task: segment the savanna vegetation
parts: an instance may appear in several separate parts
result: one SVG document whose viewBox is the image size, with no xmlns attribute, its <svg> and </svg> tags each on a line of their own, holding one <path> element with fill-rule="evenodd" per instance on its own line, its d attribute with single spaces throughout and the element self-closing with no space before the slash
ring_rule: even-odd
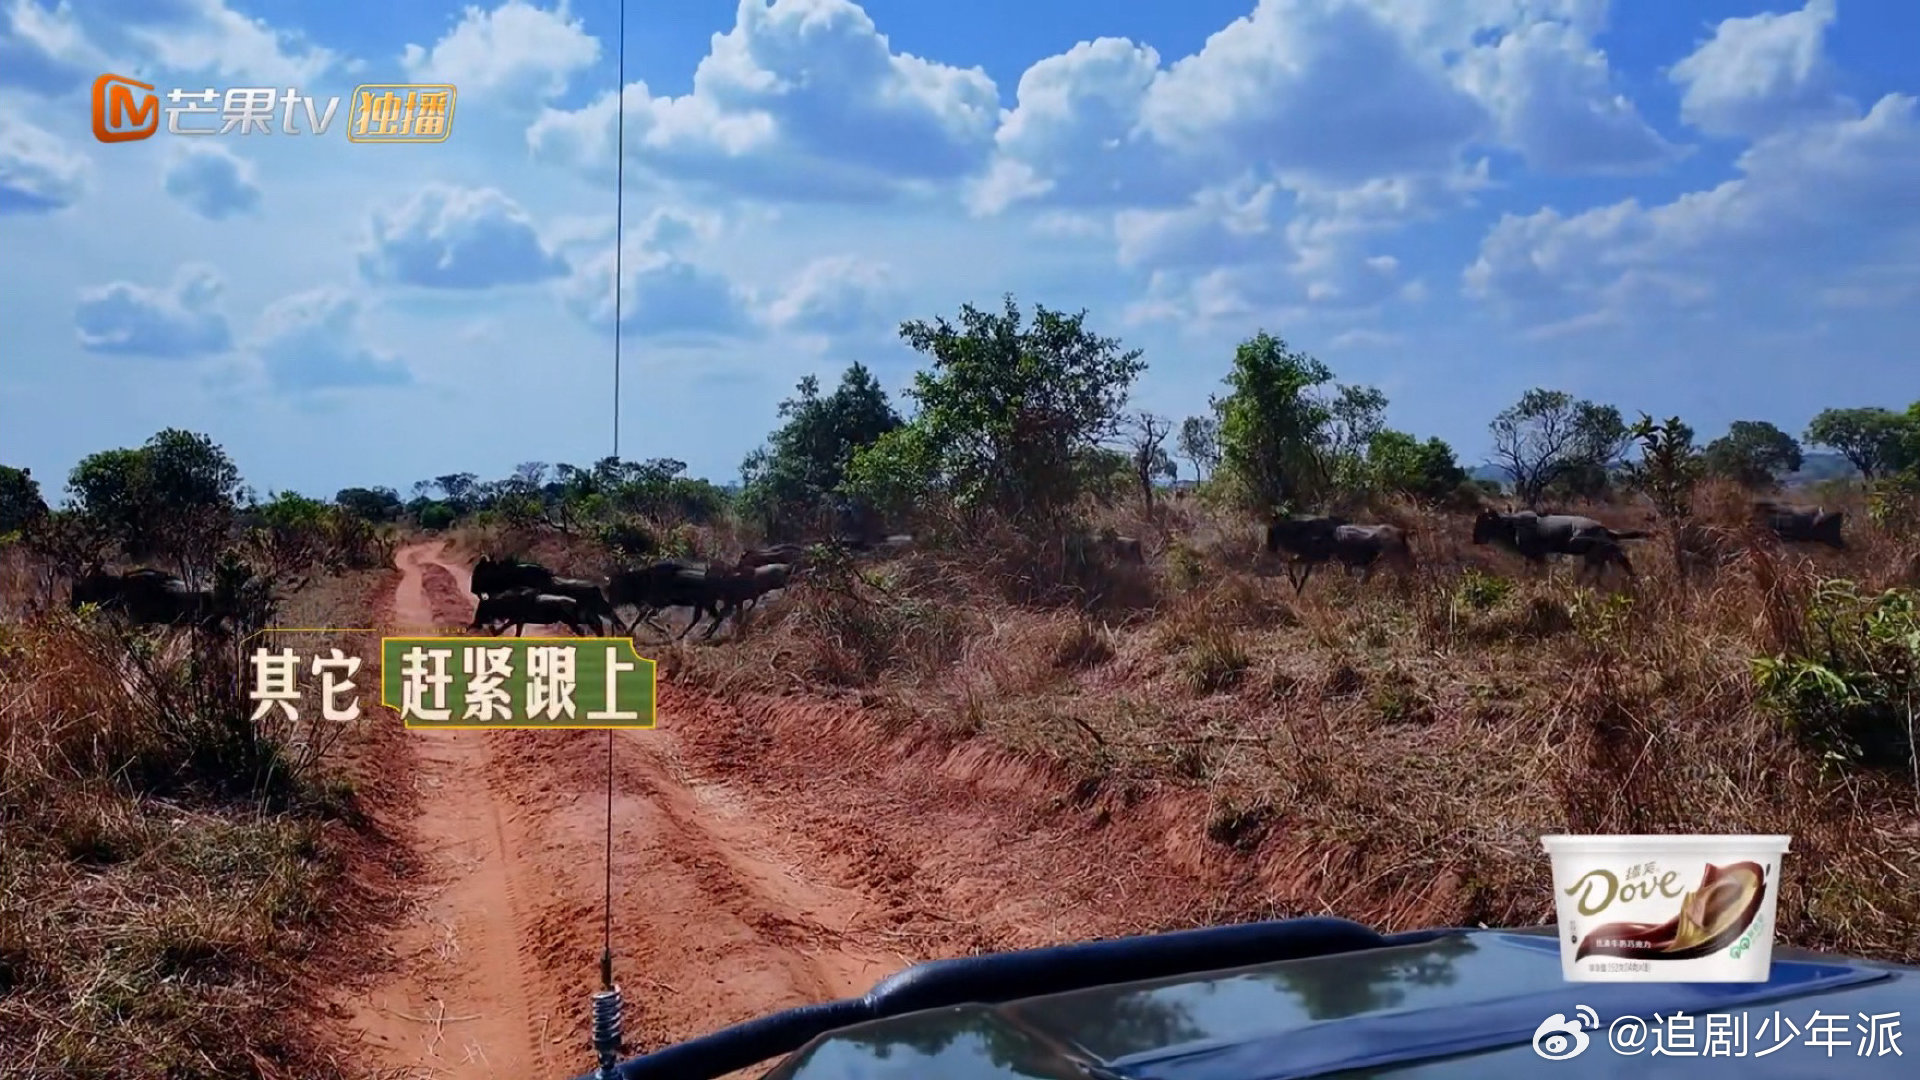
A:
<svg viewBox="0 0 1920 1080">
<path fill-rule="evenodd" d="M 876 562 L 825 544 L 787 595 L 744 618 L 716 646 L 653 646 L 671 675 L 729 695 L 792 690 L 847 699 L 888 730 L 927 740 L 980 740 L 1049 762 L 1065 799 L 1118 814 L 1168 788 L 1207 792 L 1213 841 L 1249 860 L 1302 866 L 1259 915 L 1327 909 L 1379 924 L 1537 922 L 1548 916 L 1541 832 L 1783 831 L 1795 837 L 1781 919 L 1793 943 L 1920 962 L 1920 766 L 1913 749 L 1920 657 L 1920 406 L 1824 410 L 1798 438 L 1764 420 L 1743 420 L 1703 446 L 1681 418 L 1657 419 L 1541 387 L 1489 419 L 1497 482 L 1441 441 L 1386 426 L 1387 399 L 1263 331 L 1238 345 L 1204 416 L 1159 417 L 1130 401 L 1146 358 L 1072 314 L 1007 300 L 900 327 L 925 362 L 898 404 L 856 363 L 830 388 L 805 378 L 734 486 L 691 478 L 675 459 L 522 465 L 502 480 L 450 473 L 400 491 L 355 486 L 326 499 L 245 490 L 235 463 L 208 437 L 175 429 L 76 464 L 57 508 L 25 471 L 0 467 L 0 587 L 0 1073 L 261 1076 L 302 1058 L 283 1005 L 300 999 L 311 952 L 355 896 L 346 857 L 364 834 L 356 760 L 379 736 L 369 723 L 314 729 L 261 718 L 233 691 L 246 635 L 270 625 L 360 625 L 400 537 L 429 531 L 587 575 L 669 554 L 724 559 L 755 543 L 914 534 L 912 551 Z M 1470 541 L 1475 510 L 1505 503 L 1576 512 L 1654 535 L 1633 549 L 1636 582 L 1593 589 Z M 1267 517 L 1313 511 L 1410 529 L 1419 567 L 1365 583 L 1327 573 L 1297 594 L 1260 546 Z M 223 633 L 156 636 L 67 607 L 67 582 L 92 570 L 138 564 L 168 567 L 234 615 Z M 1846 509 L 1846 551 L 1787 546 L 1752 526 L 1759 497 Z M 1795 485 L 1815 460 L 1844 461 L 1847 475 Z M 1121 536 L 1141 540 L 1142 561 L 1115 557 Z"/>
</svg>

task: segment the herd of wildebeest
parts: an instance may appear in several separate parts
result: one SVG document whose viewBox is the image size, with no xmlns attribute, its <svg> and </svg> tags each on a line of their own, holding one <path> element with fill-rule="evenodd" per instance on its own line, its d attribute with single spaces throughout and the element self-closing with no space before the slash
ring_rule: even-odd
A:
<svg viewBox="0 0 1920 1080">
<path fill-rule="evenodd" d="M 1474 519 L 1472 537 L 1474 545 L 1491 544 L 1518 555 L 1539 568 L 1551 555 L 1580 559 L 1580 575 L 1599 579 L 1611 565 L 1631 579 L 1637 575 L 1622 543 L 1651 537 L 1649 531 L 1614 529 L 1591 517 L 1568 514 L 1543 514 L 1530 510 L 1509 513 L 1483 508 Z M 1275 518 L 1267 526 L 1265 548 L 1271 554 L 1288 554 L 1288 573 L 1297 593 L 1303 589 L 1315 566 L 1336 560 L 1350 573 L 1357 569 L 1364 583 L 1381 564 L 1411 571 L 1415 563 L 1407 529 L 1389 524 L 1356 524 L 1335 516 Z M 1845 551 L 1844 511 L 1760 501 L 1753 503 L 1755 523 L 1784 542 L 1815 543 Z M 1712 537 L 1696 525 L 1693 551 Z"/>
<path fill-rule="evenodd" d="M 519 637 L 527 624 L 564 626 L 583 636 L 594 636 L 604 627 L 628 635 L 644 624 L 671 635 L 656 617 L 677 608 L 691 609 L 693 617 L 674 639 L 682 639 L 705 617 L 709 640 L 727 619 L 750 609 L 765 595 L 788 587 L 806 568 L 813 545 L 788 543 L 750 550 L 731 563 L 665 557 L 639 567 L 615 570 L 604 583 L 559 575 L 541 564 L 514 557 L 483 557 L 475 566 L 468 586 L 478 602 L 470 627 L 498 635 L 511 625 Z M 1357 524 L 1339 516 L 1274 517 L 1265 529 L 1265 551 L 1284 558 L 1295 592 L 1302 591 L 1316 566 L 1335 561 L 1365 582 L 1380 565 L 1410 571 L 1415 564 L 1408 528 L 1389 524 Z M 1584 515 L 1481 510 L 1473 521 L 1472 542 L 1498 546 L 1539 567 L 1551 556 L 1574 557 L 1596 580 L 1611 566 L 1636 575 L 1623 544 L 1651 536 L 1648 531 L 1615 529 Z M 194 626 L 216 632 L 228 617 L 210 588 L 194 587 L 167 571 L 143 567 L 113 575 L 96 569 L 73 581 L 70 604 L 76 611 L 88 603 L 140 625 Z M 1753 504 L 1755 524 L 1783 540 L 1845 549 L 1844 512 L 1764 501 Z M 912 536 L 897 535 L 876 541 L 837 539 L 821 542 L 854 556 L 897 553 L 912 546 Z M 1106 557 L 1125 562 L 1145 562 L 1139 539 L 1108 535 L 1097 544 Z M 636 612 L 631 622 L 620 617 L 624 608 Z"/>
</svg>

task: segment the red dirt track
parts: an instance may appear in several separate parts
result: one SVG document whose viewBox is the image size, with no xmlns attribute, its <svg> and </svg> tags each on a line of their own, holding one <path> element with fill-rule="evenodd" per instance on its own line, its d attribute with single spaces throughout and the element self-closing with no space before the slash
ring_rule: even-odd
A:
<svg viewBox="0 0 1920 1080">
<path fill-rule="evenodd" d="M 923 960 L 1161 927 L 1248 902 L 1265 890 L 1260 882 L 1233 879 L 1232 863 L 1200 836 L 1205 813 L 1184 800 L 1154 799 L 1133 808 L 1066 807 L 1040 769 L 966 744 L 954 750 L 883 740 L 858 713 L 784 697 L 729 704 L 662 679 L 658 729 L 614 734 L 613 913 L 614 971 L 626 994 L 628 1053 L 643 1051 L 781 1008 L 861 992 L 888 973 Z M 592 1069 L 587 1013 L 603 938 L 608 734 L 594 731 L 408 732 L 395 773 L 413 776 L 412 820 L 399 824 L 422 871 L 408 915 L 384 937 L 371 927 L 365 949 L 380 952 L 384 969 L 370 985 L 343 988 L 337 1007 L 350 1034 L 340 1055 L 382 1080 L 577 1076 Z M 469 620 L 468 569 L 436 541 L 399 552 L 400 577 L 384 615 L 394 632 L 426 633 Z"/>
</svg>

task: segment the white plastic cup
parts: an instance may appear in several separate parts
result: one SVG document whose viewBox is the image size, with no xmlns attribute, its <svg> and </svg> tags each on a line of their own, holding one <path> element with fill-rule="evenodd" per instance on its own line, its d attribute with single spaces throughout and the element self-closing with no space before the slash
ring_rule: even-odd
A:
<svg viewBox="0 0 1920 1080">
<path fill-rule="evenodd" d="M 1792 838 L 1786 835 L 1613 835 L 1609 836 L 1549 835 L 1540 839 L 1551 861 L 1563 972 L 1573 982 L 1648 982 L 1759 983 L 1769 980 L 1782 862 Z"/>
</svg>

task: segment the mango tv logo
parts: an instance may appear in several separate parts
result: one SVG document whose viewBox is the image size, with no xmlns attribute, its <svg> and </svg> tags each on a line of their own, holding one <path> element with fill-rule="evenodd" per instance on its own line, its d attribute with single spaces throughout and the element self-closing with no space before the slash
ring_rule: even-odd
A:
<svg viewBox="0 0 1920 1080">
<path fill-rule="evenodd" d="M 154 85 L 112 74 L 104 74 L 94 80 L 91 97 L 92 129 L 97 140 L 104 143 L 119 143 L 149 138 L 158 130 L 160 115 L 160 102 Z"/>
</svg>

